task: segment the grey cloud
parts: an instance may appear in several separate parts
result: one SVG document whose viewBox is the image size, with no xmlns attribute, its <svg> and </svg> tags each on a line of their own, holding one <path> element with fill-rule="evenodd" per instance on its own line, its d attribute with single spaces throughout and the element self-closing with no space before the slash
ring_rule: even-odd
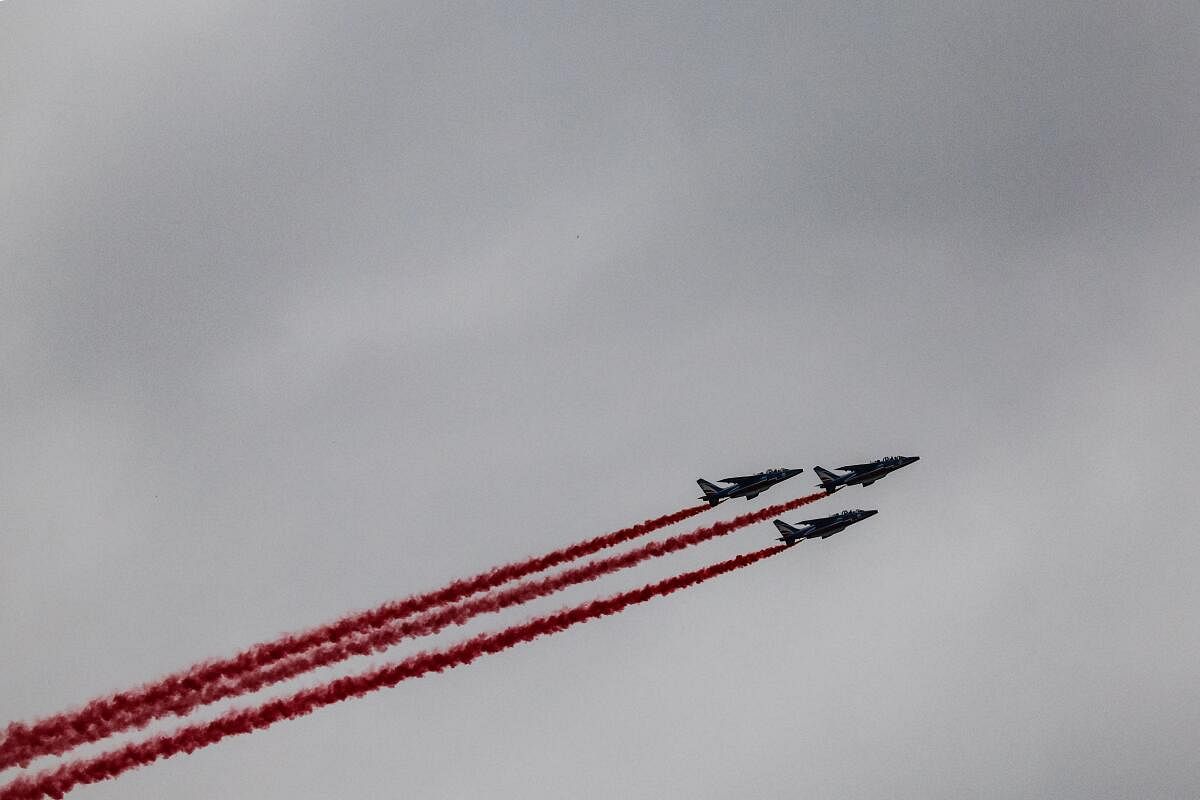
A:
<svg viewBox="0 0 1200 800">
<path fill-rule="evenodd" d="M 1192 673 L 1200 648 L 1195 531 L 1197 255 L 1200 12 L 1189 3 L 779 4 L 525 7 L 126 2 L 56 7 L 0 3 L 5 235 L 1 244 L 0 653 L 0 719 L 29 718 L 275 634 L 692 502 L 695 477 L 782 463 L 810 469 L 905 451 L 924 460 L 868 490 L 847 491 L 819 508 L 879 507 L 860 528 L 689 592 L 429 680 L 423 680 L 78 792 L 81 797 L 560 796 L 1116 797 L 1196 795 L 1190 747 L 1200 703 Z M 591 588 L 610 590 L 766 543 L 768 531 L 757 529 Z"/>
</svg>

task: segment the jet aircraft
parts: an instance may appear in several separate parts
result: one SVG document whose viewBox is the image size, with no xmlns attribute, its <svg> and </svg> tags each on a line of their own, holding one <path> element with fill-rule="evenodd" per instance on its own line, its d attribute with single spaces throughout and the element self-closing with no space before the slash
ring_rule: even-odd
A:
<svg viewBox="0 0 1200 800">
<path fill-rule="evenodd" d="M 773 521 L 780 534 L 779 540 L 789 546 L 803 540 L 818 537 L 824 539 L 842 531 L 849 526 L 878 513 L 878 510 L 862 510 L 846 510 L 828 517 L 805 520 L 799 523 L 800 527 L 793 526 L 779 519 Z"/>
<path fill-rule="evenodd" d="M 851 473 L 846 475 L 838 475 L 820 466 L 814 467 L 814 471 L 821 480 L 820 486 L 831 494 L 844 486 L 859 484 L 865 487 L 871 485 L 891 472 L 920 460 L 918 456 L 896 456 L 878 460 L 870 463 L 842 466 L 837 469 Z"/>
<path fill-rule="evenodd" d="M 749 500 L 755 498 L 763 491 L 802 472 L 802 469 L 777 468 L 749 476 L 730 477 L 722 479 L 717 483 L 732 484 L 728 486 L 718 486 L 703 479 L 696 481 L 704 493 L 700 499 L 706 500 L 712 507 L 724 500 L 739 497 L 744 497 Z"/>
</svg>

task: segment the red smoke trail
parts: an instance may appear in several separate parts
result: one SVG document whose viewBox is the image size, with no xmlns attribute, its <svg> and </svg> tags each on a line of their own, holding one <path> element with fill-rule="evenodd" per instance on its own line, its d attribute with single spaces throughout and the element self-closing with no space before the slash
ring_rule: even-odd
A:
<svg viewBox="0 0 1200 800">
<path fill-rule="evenodd" d="M 659 557 L 731 532 L 825 497 L 824 491 L 715 524 L 625 553 L 585 564 L 548 577 L 520 584 L 500 592 L 455 605 L 445 605 L 421 616 L 392 620 L 375 629 L 355 631 L 338 641 L 326 643 L 232 678 L 204 683 L 194 690 L 180 693 L 156 703 L 148 703 L 118 712 L 82 731 L 70 729 L 42 748 L 60 754 L 82 743 L 101 739 L 123 730 L 143 727 L 154 719 L 170 715 L 183 716 L 199 706 L 251 692 L 350 657 L 380 651 L 404 639 L 435 633 L 452 624 L 462 624 L 478 614 L 501 610 L 638 563 L 649 558 Z"/>
<path fill-rule="evenodd" d="M 381 651 L 405 639 L 435 634 L 451 624 L 463 624 L 479 614 L 500 611 L 637 564 L 648 559 L 664 556 L 782 514 L 826 496 L 825 492 L 819 492 L 656 542 L 652 542 L 628 552 L 589 562 L 543 578 L 529 580 L 499 591 L 454 604 L 442 606 L 420 615 L 397 620 L 378 628 L 319 646 L 243 675 L 232 681 L 218 681 L 207 684 L 199 691 L 153 707 L 143 706 L 121 715 L 112 721 L 110 733 L 143 726 L 153 719 L 171 714 L 183 716 L 199 706 L 257 691 L 267 686 L 294 678 L 306 672 L 356 656 Z"/>
<path fill-rule="evenodd" d="M 355 613 L 313 629 L 255 645 L 228 659 L 205 662 L 140 687 L 91 701 L 80 708 L 31 723 L 10 722 L 0 745 L 0 771 L 17 764 L 26 767 L 31 759 L 43 755 L 60 754 L 77 745 L 98 740 L 127 726 L 112 727 L 115 720 L 141 707 L 173 702 L 200 691 L 213 681 L 233 679 L 287 657 L 358 632 L 381 626 L 394 620 L 475 594 L 623 543 L 697 515 L 711 507 L 703 503 L 541 555 L 495 568 L 470 578 L 457 580 L 433 591 L 386 603 L 373 609 Z"/>
<path fill-rule="evenodd" d="M 94 783 L 117 776 L 127 771 L 184 752 L 190 752 L 228 737 L 260 730 L 282 720 L 298 717 L 325 706 L 433 672 L 439 672 L 596 618 L 617 613 L 626 607 L 671 593 L 756 562 L 788 549 L 779 544 L 636 589 L 555 612 L 497 632 L 482 634 L 445 649 L 416 654 L 399 662 L 358 675 L 340 678 L 252 708 L 231 711 L 211 721 L 189 726 L 91 758 L 68 763 L 33 776 L 18 778 L 0 790 L 0 800 L 38 800 L 44 797 L 58 798 L 77 785 Z"/>
</svg>

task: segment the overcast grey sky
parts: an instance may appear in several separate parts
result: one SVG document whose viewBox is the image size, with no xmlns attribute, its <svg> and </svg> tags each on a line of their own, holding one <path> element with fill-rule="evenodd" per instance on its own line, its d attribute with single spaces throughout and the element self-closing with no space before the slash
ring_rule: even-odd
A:
<svg viewBox="0 0 1200 800">
<path fill-rule="evenodd" d="M 790 518 L 864 506 L 881 513 L 853 529 L 688 591 L 514 650 L 77 791 L 78 798 L 578 797 L 1104 798 L 1200 796 L 1200 543 L 1200 416 L 1200 4 L 1171 1 L 568 5 L 257 2 L 8 2 L 0 7 L 0 722 L 49 713 L 250 643 L 692 503 L 695 481 L 785 464 L 807 472 L 750 504 L 728 504 L 700 520 L 721 518 L 810 490 L 812 469 L 904 453 L 923 461 L 868 489 L 853 488 Z M 546 609 L 766 545 L 774 530 L 767 524 L 535 606 Z M 533 613 L 526 609 L 470 626 L 483 631 Z"/>
</svg>

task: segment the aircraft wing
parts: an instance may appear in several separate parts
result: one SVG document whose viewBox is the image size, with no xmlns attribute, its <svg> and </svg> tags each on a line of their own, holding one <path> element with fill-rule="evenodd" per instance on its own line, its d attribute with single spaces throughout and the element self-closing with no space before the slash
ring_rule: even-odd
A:
<svg viewBox="0 0 1200 800">
<path fill-rule="evenodd" d="M 750 476 L 742 476 L 722 478 L 719 482 L 724 483 L 730 483 L 743 484 L 756 480 L 762 476 L 756 475 Z"/>
<path fill-rule="evenodd" d="M 838 470 L 859 472 L 874 468 L 877 465 L 868 463 L 869 464 L 860 464 L 843 466 L 838 468 Z"/>
</svg>

